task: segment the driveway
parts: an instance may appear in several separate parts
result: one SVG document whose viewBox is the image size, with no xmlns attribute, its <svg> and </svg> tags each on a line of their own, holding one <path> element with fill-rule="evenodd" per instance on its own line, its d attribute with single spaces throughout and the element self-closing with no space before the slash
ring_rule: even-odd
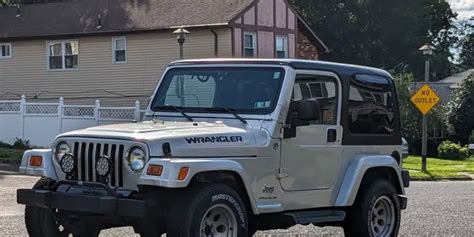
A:
<svg viewBox="0 0 474 237">
<path fill-rule="evenodd" d="M 409 198 L 408 209 L 402 212 L 402 222 L 400 232 L 400 236 L 474 236 L 474 182 L 470 181 L 450 182 L 412 182 L 410 187 L 407 192 Z M 23 216 L 24 207 L 16 204 L 15 189 L 24 188 L 29 188 L 35 183 L 38 178 L 19 175 L 10 167 L 0 164 L 0 230 L 2 230 L 2 236 L 27 236 Z M 256 236 L 280 236 L 284 237 L 291 236 L 307 237 L 312 236 L 343 236 L 342 229 L 333 227 L 320 228 L 311 225 L 307 226 L 298 225 L 287 230 L 275 230 L 262 232 L 258 232 Z M 132 228 L 114 228 L 116 229 L 105 230 L 101 232 L 101 236 L 134 236 Z"/>
</svg>

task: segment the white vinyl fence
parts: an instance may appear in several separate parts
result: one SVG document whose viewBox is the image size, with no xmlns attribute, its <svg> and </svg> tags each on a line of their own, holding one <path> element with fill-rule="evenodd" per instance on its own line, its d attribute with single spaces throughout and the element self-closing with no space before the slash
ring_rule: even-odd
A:
<svg viewBox="0 0 474 237">
<path fill-rule="evenodd" d="M 62 133 L 74 130 L 100 125 L 130 122 L 134 120 L 140 121 L 140 103 L 136 101 L 134 107 L 101 107 L 98 99 L 94 105 L 65 105 L 63 98 L 60 98 L 58 103 L 27 103 L 23 95 L 21 100 L 14 100 L 0 101 L 0 141 L 12 144 L 18 138 L 30 141 L 31 145 L 37 146 L 48 147 L 56 136 Z"/>
</svg>

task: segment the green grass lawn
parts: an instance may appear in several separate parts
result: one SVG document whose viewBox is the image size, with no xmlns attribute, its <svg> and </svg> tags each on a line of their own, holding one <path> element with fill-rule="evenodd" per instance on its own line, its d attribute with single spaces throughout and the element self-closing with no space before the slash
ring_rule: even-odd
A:
<svg viewBox="0 0 474 237">
<path fill-rule="evenodd" d="M 414 180 L 429 180 L 456 179 L 463 180 L 470 179 L 474 179 L 474 156 L 466 160 L 458 161 L 430 158 L 427 159 L 427 173 L 421 172 L 421 157 L 417 156 L 411 156 L 403 161 L 403 167 L 408 170 L 409 170 L 411 179 Z"/>
<path fill-rule="evenodd" d="M 9 162 L 14 162 L 18 163 L 20 162 L 24 152 L 24 150 L 15 149 L 7 148 L 1 148 L 0 146 L 0 161 Z"/>
</svg>

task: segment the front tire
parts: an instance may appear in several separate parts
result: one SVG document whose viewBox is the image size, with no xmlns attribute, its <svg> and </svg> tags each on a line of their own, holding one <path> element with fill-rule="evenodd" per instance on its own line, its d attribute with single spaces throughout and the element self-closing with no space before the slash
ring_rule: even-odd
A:
<svg viewBox="0 0 474 237">
<path fill-rule="evenodd" d="M 167 226 L 167 236 L 174 237 L 208 237 L 212 236 L 217 237 L 222 236 L 247 237 L 248 225 L 247 213 L 244 205 L 239 195 L 232 189 L 225 185 L 219 184 L 210 184 L 202 186 L 196 186 L 184 191 L 170 211 Z"/>
<path fill-rule="evenodd" d="M 397 192 L 393 184 L 385 180 L 378 180 L 364 185 L 363 185 L 359 191 L 357 198 L 354 205 L 348 213 L 344 226 L 345 237 L 346 236 L 386 237 L 384 236 L 396 237 L 399 231 L 401 216 L 401 210 Z"/>
<path fill-rule="evenodd" d="M 85 237 L 98 236 L 99 232 L 98 230 L 92 231 L 86 231 L 79 233 L 75 233 L 65 228 L 59 223 L 57 221 L 53 209 L 49 209 L 32 206 L 25 206 L 25 221 L 27 232 L 30 237 L 57 237 L 68 236 L 71 234 L 76 237 L 76 236 Z M 43 177 L 34 185 L 33 189 L 42 190 L 49 190 L 51 186 L 55 181 L 49 178 Z"/>
</svg>

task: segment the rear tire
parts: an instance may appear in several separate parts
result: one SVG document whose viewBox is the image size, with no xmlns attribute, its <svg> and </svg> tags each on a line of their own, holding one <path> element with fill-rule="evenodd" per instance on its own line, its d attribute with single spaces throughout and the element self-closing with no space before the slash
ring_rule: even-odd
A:
<svg viewBox="0 0 474 237">
<path fill-rule="evenodd" d="M 199 237 L 216 236 L 221 235 L 226 236 L 247 237 L 248 225 L 248 220 L 245 207 L 239 195 L 232 189 L 225 185 L 219 184 L 208 184 L 210 185 L 195 186 L 181 194 L 168 215 L 167 228 L 167 236 L 172 237 Z"/>
<path fill-rule="evenodd" d="M 54 237 L 69 236 L 69 234 L 73 234 L 73 236 L 84 237 L 98 236 L 100 230 L 88 231 L 89 230 L 79 233 L 74 233 L 71 231 L 66 229 L 59 223 L 56 220 L 53 209 L 49 209 L 32 206 L 25 206 L 25 220 L 27 231 L 29 236 L 34 237 Z M 49 178 L 43 177 L 34 185 L 33 189 L 42 190 L 49 190 L 51 185 L 54 184 L 55 181 Z"/>
<path fill-rule="evenodd" d="M 396 237 L 399 231 L 401 216 L 401 210 L 397 192 L 393 184 L 386 180 L 377 180 L 373 182 L 364 184 L 359 191 L 353 207 L 348 211 L 348 215 L 344 224 L 344 228 L 345 236 L 357 236 L 380 237 L 390 236 L 391 237 Z"/>
</svg>

